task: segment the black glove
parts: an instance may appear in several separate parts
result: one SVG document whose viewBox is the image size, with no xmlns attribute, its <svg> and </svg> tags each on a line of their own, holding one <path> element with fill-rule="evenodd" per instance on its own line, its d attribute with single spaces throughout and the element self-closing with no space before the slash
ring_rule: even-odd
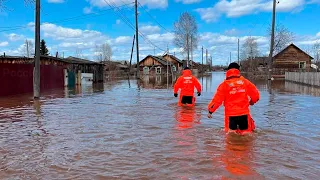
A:
<svg viewBox="0 0 320 180">
<path fill-rule="evenodd" d="M 198 96 L 201 96 L 201 94 L 202 93 L 198 92 Z"/>
<path fill-rule="evenodd" d="M 174 97 L 177 97 L 179 95 L 176 93 L 175 92 Z"/>
</svg>

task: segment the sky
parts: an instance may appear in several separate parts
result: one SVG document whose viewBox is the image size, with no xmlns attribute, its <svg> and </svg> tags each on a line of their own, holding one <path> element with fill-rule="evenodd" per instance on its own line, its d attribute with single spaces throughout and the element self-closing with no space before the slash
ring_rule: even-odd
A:
<svg viewBox="0 0 320 180">
<path fill-rule="evenodd" d="M 163 55 L 168 48 L 170 53 L 174 54 L 181 59 L 185 58 L 180 48 L 174 45 L 173 23 L 178 20 L 181 13 L 188 12 L 194 16 L 198 24 L 199 43 L 193 54 L 194 61 L 202 62 L 201 47 L 208 50 L 208 54 L 212 57 L 213 65 L 226 65 L 230 60 L 230 51 L 232 61 L 237 61 L 238 38 L 240 41 L 240 50 L 242 44 L 247 37 L 251 36 L 256 38 L 259 46 L 260 55 L 268 55 L 270 38 L 267 29 L 271 26 L 272 14 L 272 0 L 138 0 L 139 4 L 138 10 L 139 14 L 139 29 L 141 36 L 139 38 L 140 60 L 149 55 Z M 112 60 L 130 60 L 133 37 L 135 30 L 134 0 L 41 0 L 41 39 L 45 40 L 51 55 L 55 55 L 57 51 L 65 57 L 74 56 L 80 52 L 83 58 L 97 60 L 95 47 L 104 43 L 109 43 L 113 51 Z M 294 33 L 294 43 L 303 49 L 311 52 L 312 46 L 320 40 L 320 0 L 278 0 L 276 20 L 276 24 L 284 26 Z M 22 0 L 16 1 L 6 0 L 0 12 L 0 54 L 13 55 L 26 55 L 24 43 L 27 39 L 34 42 L 34 28 L 35 8 L 33 4 L 26 3 Z M 134 50 L 133 61 L 136 62 L 136 56 Z M 111 9 L 110 4 L 118 7 Z"/>
</svg>

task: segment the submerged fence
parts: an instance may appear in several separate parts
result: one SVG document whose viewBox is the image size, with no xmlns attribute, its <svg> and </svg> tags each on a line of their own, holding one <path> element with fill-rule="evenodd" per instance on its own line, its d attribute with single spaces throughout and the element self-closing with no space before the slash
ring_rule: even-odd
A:
<svg viewBox="0 0 320 180">
<path fill-rule="evenodd" d="M 319 86 L 320 88 L 320 72 L 286 72 L 285 75 L 285 80 L 294 82 L 303 84 L 315 86 Z"/>
</svg>

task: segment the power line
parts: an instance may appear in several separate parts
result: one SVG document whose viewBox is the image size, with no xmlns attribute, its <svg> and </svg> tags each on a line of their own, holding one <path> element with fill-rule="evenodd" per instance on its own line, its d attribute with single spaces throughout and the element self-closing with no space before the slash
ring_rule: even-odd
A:
<svg viewBox="0 0 320 180">
<path fill-rule="evenodd" d="M 168 30 L 158 22 L 146 9 L 139 3 L 138 3 L 140 7 L 144 9 L 144 10 L 157 24 L 166 31 L 170 33 L 171 33 L 173 32 Z"/>
<path fill-rule="evenodd" d="M 53 21 L 51 23 L 63 22 L 67 22 L 75 20 L 84 19 L 90 17 L 95 17 L 104 15 L 108 13 L 107 11 L 117 8 L 119 8 L 127 6 L 133 4 L 133 2 L 131 3 L 125 4 L 120 6 L 114 7 L 108 9 L 93 13 L 91 13 L 83 15 L 76 16 L 59 20 Z M 34 25 L 25 25 L 23 26 L 14 26 L 4 27 L 0 27 L 0 29 L 6 29 L 4 30 L 0 30 L 0 32 L 4 32 L 9 31 L 21 29 L 32 27 L 36 26 Z M 96 13 L 102 13 L 100 12 L 104 12 L 106 13 L 98 14 Z"/>
</svg>

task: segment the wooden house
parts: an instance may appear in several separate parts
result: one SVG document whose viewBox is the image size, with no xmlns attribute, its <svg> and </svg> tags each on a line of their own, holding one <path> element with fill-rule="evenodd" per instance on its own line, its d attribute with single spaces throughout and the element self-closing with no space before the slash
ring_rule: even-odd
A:
<svg viewBox="0 0 320 180">
<path fill-rule="evenodd" d="M 308 54 L 299 48 L 296 45 L 292 44 L 291 44 L 288 46 L 280 52 L 273 57 L 273 67 L 276 69 L 286 69 L 286 71 L 309 70 L 311 66 L 311 62 L 313 58 Z"/>
<path fill-rule="evenodd" d="M 170 62 L 165 59 L 161 56 L 155 56 L 149 55 L 139 62 L 139 68 L 143 75 L 166 75 L 167 73 L 167 68 L 168 70 L 168 74 L 174 73 L 177 70 L 173 63 Z"/>
<path fill-rule="evenodd" d="M 167 60 L 173 64 L 173 66 L 175 66 L 174 70 L 175 68 L 177 71 L 181 71 L 183 68 L 183 64 L 182 60 L 181 60 L 175 56 L 174 55 L 166 54 L 162 57 L 166 60 Z"/>
</svg>

